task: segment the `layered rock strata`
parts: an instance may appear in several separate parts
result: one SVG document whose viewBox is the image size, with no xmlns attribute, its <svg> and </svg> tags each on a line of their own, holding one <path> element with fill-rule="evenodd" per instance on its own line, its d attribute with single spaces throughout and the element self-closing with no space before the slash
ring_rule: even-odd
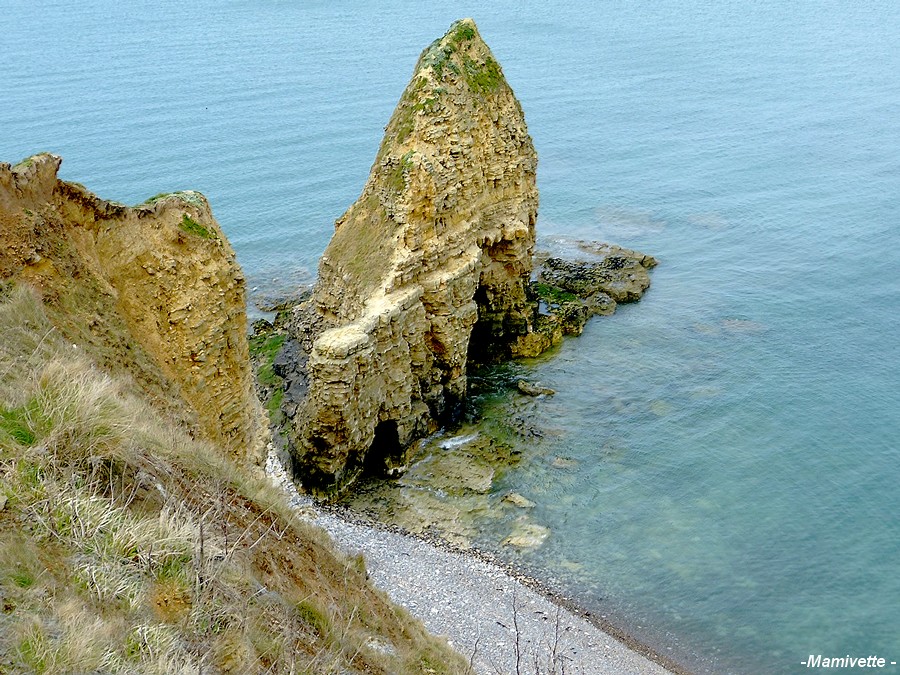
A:
<svg viewBox="0 0 900 675">
<path fill-rule="evenodd" d="M 405 463 L 405 449 L 412 440 L 459 416 L 466 388 L 466 366 L 469 361 L 517 356 L 534 331 L 535 303 L 528 297 L 538 201 L 535 177 L 537 159 L 520 107 L 497 62 L 469 19 L 453 23 L 448 33 L 425 50 L 391 120 L 361 196 L 336 223 L 336 231 L 320 262 L 319 279 L 310 301 L 297 309 L 288 348 L 300 347 L 303 376 L 295 388 L 306 392 L 294 418 L 295 465 L 307 488 L 326 493 L 349 484 L 367 465 L 378 471 L 393 470 Z"/>
<path fill-rule="evenodd" d="M 242 461 L 260 462 L 267 429 L 253 387 L 246 332 L 245 282 L 233 252 L 203 196 L 195 191 L 158 196 L 134 208 L 100 199 L 80 185 L 57 179 L 60 157 L 42 153 L 15 166 L 0 163 L 0 279 L 32 284 L 41 293 L 51 318 L 77 348 L 87 349 L 104 367 L 135 377 L 155 402 Z"/>
</svg>

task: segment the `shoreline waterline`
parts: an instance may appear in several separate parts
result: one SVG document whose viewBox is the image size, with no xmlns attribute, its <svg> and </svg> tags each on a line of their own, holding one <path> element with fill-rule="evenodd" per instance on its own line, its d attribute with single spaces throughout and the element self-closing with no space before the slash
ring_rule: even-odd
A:
<svg viewBox="0 0 900 675">
<path fill-rule="evenodd" d="M 528 645 L 542 647 L 533 637 L 524 637 L 525 647 L 518 644 L 520 636 L 543 632 L 552 625 L 558 637 L 562 621 L 567 639 L 562 645 L 551 644 L 551 639 L 546 640 L 545 648 L 562 654 L 567 643 L 582 657 L 591 640 L 604 639 L 604 653 L 592 657 L 605 659 L 600 670 L 591 670 L 595 662 L 575 662 L 576 672 L 591 673 L 653 673 L 677 675 L 693 675 L 691 670 L 638 639 L 616 624 L 583 608 L 573 599 L 556 592 L 538 578 L 502 560 L 490 552 L 474 547 L 467 549 L 435 536 L 410 532 L 399 526 L 381 522 L 344 506 L 324 504 L 298 492 L 274 450 L 269 450 L 264 472 L 286 494 L 292 507 L 307 521 L 322 528 L 333 538 L 340 549 L 352 555 L 362 553 L 369 567 L 380 567 L 385 564 L 376 551 L 388 541 L 390 549 L 407 548 L 401 555 L 411 558 L 411 569 L 420 575 L 424 569 L 418 564 L 426 551 L 443 564 L 463 568 L 462 574 L 491 574 L 495 587 L 502 581 L 513 589 L 512 603 L 522 611 L 527 603 L 559 608 L 554 625 L 549 623 L 548 612 L 542 609 L 532 610 L 533 615 L 542 615 L 528 626 L 527 614 L 518 614 L 510 607 L 513 622 L 518 622 L 510 649 L 527 651 Z M 437 607 L 418 607 L 416 600 L 404 602 L 396 593 L 399 580 L 390 574 L 379 577 L 369 568 L 373 582 L 396 602 L 421 619 L 432 632 L 446 635 L 459 651 L 464 648 L 458 635 L 451 635 L 450 625 L 443 624 L 445 630 L 435 632 L 428 622 L 429 615 L 439 612 Z M 430 570 L 441 576 L 440 585 L 447 585 L 447 567 Z M 476 639 L 474 653 L 462 650 L 463 656 L 476 658 L 480 642 Z M 499 604 L 480 597 L 485 606 Z M 535 654 L 528 657 L 550 658 L 549 654 Z M 498 626 L 507 629 L 508 625 L 497 619 Z M 572 637 L 573 632 L 581 633 L 576 641 Z M 448 589 L 454 596 L 461 589 Z M 464 632 L 469 625 L 456 627 Z M 608 644 L 611 639 L 616 645 L 615 649 Z M 492 658 L 502 658 L 502 654 L 494 654 Z M 517 597 L 523 598 L 517 606 Z"/>
</svg>

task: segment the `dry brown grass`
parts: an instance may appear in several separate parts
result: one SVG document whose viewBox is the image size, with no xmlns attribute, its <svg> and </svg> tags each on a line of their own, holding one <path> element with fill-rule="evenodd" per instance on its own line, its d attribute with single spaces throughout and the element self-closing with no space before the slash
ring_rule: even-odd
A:
<svg viewBox="0 0 900 675">
<path fill-rule="evenodd" d="M 280 494 L 260 475 L 251 475 L 228 461 L 216 448 L 196 440 L 148 406 L 128 378 L 112 378 L 96 367 L 89 355 L 71 345 L 48 320 L 35 293 L 24 287 L 0 290 L 0 503 L 0 632 L 0 673 L 411 673 L 464 673 L 466 662 L 368 583 L 363 562 L 338 555 L 325 534 L 296 518 Z"/>
</svg>

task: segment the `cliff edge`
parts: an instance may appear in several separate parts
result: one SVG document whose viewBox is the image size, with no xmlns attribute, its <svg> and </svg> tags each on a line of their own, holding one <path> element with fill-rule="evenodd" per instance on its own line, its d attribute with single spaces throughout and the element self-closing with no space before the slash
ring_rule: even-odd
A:
<svg viewBox="0 0 900 675">
<path fill-rule="evenodd" d="M 134 208 L 100 199 L 79 184 L 58 180 L 59 157 L 41 153 L 14 166 L 0 163 L 0 279 L 27 283 L 38 290 L 50 318 L 76 349 L 84 349 L 104 369 L 134 378 L 156 406 L 227 450 L 236 460 L 260 464 L 267 430 L 254 389 L 246 334 L 245 283 L 233 251 L 216 222 L 205 198 L 197 191 L 159 195 Z"/>
<path fill-rule="evenodd" d="M 459 417 L 465 392 L 467 361 L 514 357 L 534 339 L 535 303 L 528 298 L 538 201 L 535 177 L 537 160 L 520 105 L 471 19 L 460 20 L 424 51 L 392 117 L 361 196 L 337 222 L 334 235 L 320 262 L 319 279 L 311 299 L 296 310 L 292 330 L 303 365 L 305 396 L 294 418 L 295 465 L 309 490 L 328 492 L 349 484 L 366 466 L 385 472 L 403 465 L 409 442 Z"/>
</svg>

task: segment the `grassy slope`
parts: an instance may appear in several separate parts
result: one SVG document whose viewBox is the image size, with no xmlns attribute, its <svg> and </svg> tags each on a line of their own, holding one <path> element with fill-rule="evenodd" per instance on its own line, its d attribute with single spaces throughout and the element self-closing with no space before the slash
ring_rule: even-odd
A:
<svg viewBox="0 0 900 675">
<path fill-rule="evenodd" d="M 37 297 L 28 288 L 0 289 L 0 673 L 199 673 L 464 673 L 466 664 L 445 643 L 427 635 L 421 625 L 367 584 L 363 561 L 338 555 L 324 534 L 297 519 L 273 487 L 229 463 L 216 448 L 194 440 L 147 405 L 128 378 L 111 379 L 81 350 L 73 347 L 49 321 Z"/>
</svg>

